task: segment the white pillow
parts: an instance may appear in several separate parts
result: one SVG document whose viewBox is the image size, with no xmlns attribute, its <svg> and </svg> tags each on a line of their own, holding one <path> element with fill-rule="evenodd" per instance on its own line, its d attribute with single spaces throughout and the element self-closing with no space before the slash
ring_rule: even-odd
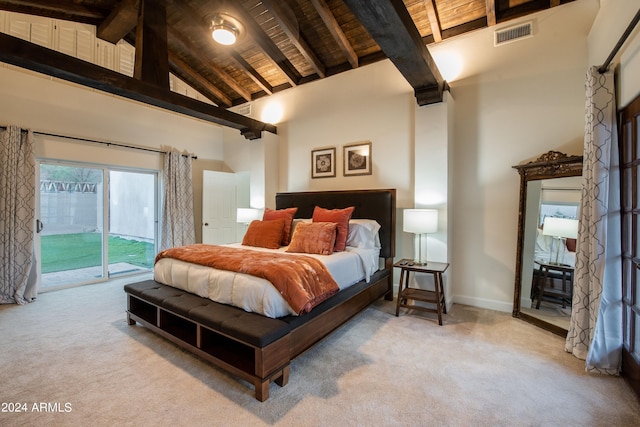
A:
<svg viewBox="0 0 640 427">
<path fill-rule="evenodd" d="M 346 246 L 368 249 L 380 249 L 381 245 L 378 232 L 382 226 L 374 220 L 364 219 L 351 219 L 349 222 L 349 231 L 346 243 Z"/>
</svg>

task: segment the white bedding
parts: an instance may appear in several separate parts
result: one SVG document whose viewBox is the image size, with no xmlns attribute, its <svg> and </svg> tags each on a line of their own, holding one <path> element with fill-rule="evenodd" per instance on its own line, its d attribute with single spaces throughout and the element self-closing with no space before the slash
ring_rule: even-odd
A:
<svg viewBox="0 0 640 427">
<path fill-rule="evenodd" d="M 250 312 L 254 312 L 273 318 L 296 314 L 271 283 L 267 280 L 246 274 L 223 270 L 218 270 L 208 267 L 168 258 L 162 258 L 154 266 L 154 279 L 158 282 L 184 290 L 220 303 L 236 306 Z M 293 253 L 288 255 L 302 255 L 315 257 L 324 263 L 341 290 L 346 288 L 364 279 L 368 281 L 373 273 L 378 270 L 379 249 L 367 249 L 347 247 L 345 252 L 336 252 L 330 255 L 297 254 Z M 286 246 L 279 249 L 268 249 L 245 246 L 238 244 L 231 244 L 226 246 L 269 252 L 285 252 Z"/>
</svg>

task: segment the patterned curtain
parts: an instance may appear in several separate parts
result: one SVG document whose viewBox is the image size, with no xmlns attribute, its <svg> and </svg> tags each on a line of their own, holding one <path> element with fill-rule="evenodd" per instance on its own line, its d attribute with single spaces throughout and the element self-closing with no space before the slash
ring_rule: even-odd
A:
<svg viewBox="0 0 640 427">
<path fill-rule="evenodd" d="M 613 73 L 600 74 L 595 66 L 588 71 L 586 81 L 587 91 L 582 196 L 579 233 L 576 256 L 576 268 L 571 321 L 565 345 L 565 350 L 586 361 L 586 371 L 617 375 L 620 369 L 622 344 L 622 283 L 620 211 L 620 178 L 616 122 L 616 108 Z"/>
<path fill-rule="evenodd" d="M 195 232 L 193 212 L 192 162 L 191 156 L 184 156 L 175 148 L 165 154 L 164 161 L 164 180 L 165 186 L 161 246 L 161 250 L 184 245 L 195 243 Z"/>
<path fill-rule="evenodd" d="M 36 290 L 31 276 L 33 263 L 35 216 L 35 159 L 32 131 L 23 131 L 15 126 L 8 126 L 6 130 L 0 130 L 0 294 L 0 303 L 10 303 L 25 304 L 35 299 Z"/>
</svg>

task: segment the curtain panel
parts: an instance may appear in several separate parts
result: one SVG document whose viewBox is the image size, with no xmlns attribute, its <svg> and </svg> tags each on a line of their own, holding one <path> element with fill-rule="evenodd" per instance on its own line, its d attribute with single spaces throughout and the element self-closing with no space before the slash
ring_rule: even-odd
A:
<svg viewBox="0 0 640 427">
<path fill-rule="evenodd" d="M 32 131 L 25 131 L 15 126 L 9 126 L 4 130 L 0 129 L 0 197 L 0 303 L 12 303 L 23 304 L 33 301 L 37 295 L 33 279 L 34 261 L 33 255 L 34 247 L 35 215 L 35 158 Z"/>
<path fill-rule="evenodd" d="M 586 107 L 583 176 L 580 221 L 576 255 L 575 278 L 572 314 L 564 350 L 586 361 L 586 370 L 607 374 L 618 375 L 620 370 L 622 343 L 622 283 L 620 209 L 620 177 L 616 121 L 616 105 L 613 72 L 600 74 L 594 66 L 587 72 L 586 85 Z"/>
<path fill-rule="evenodd" d="M 164 182 L 164 198 L 161 245 L 161 250 L 195 243 L 195 232 L 193 208 L 192 163 L 191 156 L 183 156 L 177 149 L 172 149 L 164 155 L 164 166 L 163 170 Z"/>
</svg>

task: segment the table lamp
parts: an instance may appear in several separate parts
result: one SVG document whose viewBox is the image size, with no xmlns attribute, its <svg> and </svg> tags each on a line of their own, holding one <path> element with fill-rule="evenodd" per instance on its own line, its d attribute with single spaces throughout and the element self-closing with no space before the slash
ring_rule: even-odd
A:
<svg viewBox="0 0 640 427">
<path fill-rule="evenodd" d="M 566 247 L 566 238 L 577 238 L 578 230 L 578 220 L 565 218 L 551 217 L 546 217 L 543 226 L 543 235 L 553 236 L 557 243 L 556 247 L 555 262 L 551 262 L 551 253 L 550 256 L 550 263 L 560 265 L 559 259 L 560 247 L 562 242 L 562 246 Z M 563 261 L 564 259 L 564 248 L 563 250 Z"/>
<path fill-rule="evenodd" d="M 415 234 L 419 236 L 418 260 L 414 260 L 414 264 L 419 265 L 424 265 L 428 264 L 422 259 L 422 235 L 425 234 L 436 233 L 438 228 L 438 211 L 434 209 L 404 209 L 403 214 L 403 231 L 406 232 Z M 426 247 L 425 249 L 425 258 L 426 256 Z"/>
<path fill-rule="evenodd" d="M 236 221 L 243 224 L 247 225 L 253 221 L 253 220 L 260 219 L 260 215 L 261 211 L 259 209 L 251 208 L 237 208 L 237 216 Z"/>
</svg>

